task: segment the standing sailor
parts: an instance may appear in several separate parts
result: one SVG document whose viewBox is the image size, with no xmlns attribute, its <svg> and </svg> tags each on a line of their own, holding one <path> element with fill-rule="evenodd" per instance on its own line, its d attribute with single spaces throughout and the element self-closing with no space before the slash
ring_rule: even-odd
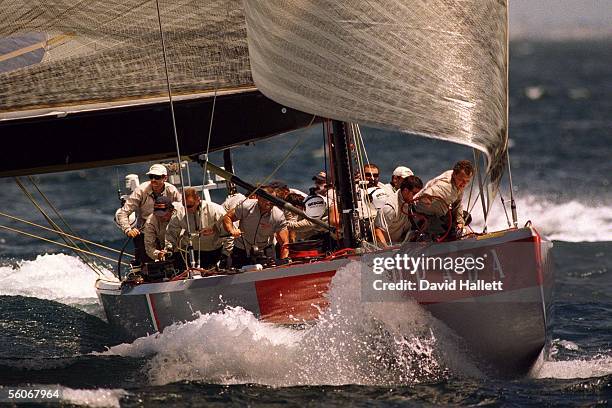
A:
<svg viewBox="0 0 612 408">
<path fill-rule="evenodd" d="M 158 196 L 167 196 L 174 202 L 181 202 L 181 196 L 179 191 L 171 184 L 166 182 L 167 178 L 167 170 L 165 166 L 161 164 L 153 164 L 147 173 L 150 180 L 139 185 L 127 199 L 124 205 L 117 213 L 117 221 L 120 227 L 126 235 L 134 240 L 135 254 L 135 260 L 138 265 L 149 260 L 145 250 L 143 234 L 141 232 L 147 218 L 153 213 L 155 200 Z M 136 211 L 137 221 L 136 227 L 130 227 L 129 216 Z"/>
</svg>

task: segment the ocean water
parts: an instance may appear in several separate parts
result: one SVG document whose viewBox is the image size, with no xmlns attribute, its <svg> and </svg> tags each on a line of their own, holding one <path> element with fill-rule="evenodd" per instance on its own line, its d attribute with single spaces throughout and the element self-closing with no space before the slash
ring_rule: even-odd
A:
<svg viewBox="0 0 612 408">
<path fill-rule="evenodd" d="M 0 364 L 0 388 L 33 385 L 55 385 L 63 389 L 63 405 L 122 406 L 278 405 L 395 406 L 485 405 L 540 406 L 609 406 L 612 401 L 612 113 L 611 42 L 591 41 L 585 42 L 511 43 L 510 124 L 512 171 L 520 223 L 531 220 L 538 230 L 554 242 L 556 281 L 547 341 L 548 355 L 543 355 L 526 377 L 509 380 L 483 374 L 446 329 L 430 330 L 440 324 L 415 303 L 398 306 L 362 304 L 356 284 L 350 277 L 353 263 L 335 276 L 330 296 L 331 306 L 317 326 L 298 331 L 262 323 L 241 308 L 229 308 L 221 313 L 202 315 L 192 322 L 170 327 L 161 334 L 123 343 L 110 330 L 93 288 L 96 276 L 79 258 L 56 246 L 0 230 Z M 78 234 L 116 249 L 125 239 L 111 221 L 118 204 L 117 181 L 131 171 L 143 177 L 148 164 L 36 176 L 38 184 Z M 235 150 L 234 158 L 237 174 L 253 182 L 263 180 L 297 142 L 296 152 L 274 177 L 306 191 L 311 177 L 323 167 L 322 129 L 315 127 Z M 363 131 L 370 160 L 379 164 L 385 176 L 397 165 L 408 165 L 425 180 L 449 168 L 456 160 L 473 156 L 467 148 L 365 127 Z M 5 199 L 3 212 L 43 224 L 43 219 L 19 191 L 12 179 L 0 179 Z M 387 334 L 393 316 L 410 315 L 412 323 L 394 336 Z M 494 228 L 507 225 L 502 206 L 496 205 L 490 225 Z M 3 218 L 0 224 L 40 232 Z M 202 180 L 198 168 L 190 168 L 194 183 Z M 508 199 L 507 187 L 501 193 Z"/>
</svg>

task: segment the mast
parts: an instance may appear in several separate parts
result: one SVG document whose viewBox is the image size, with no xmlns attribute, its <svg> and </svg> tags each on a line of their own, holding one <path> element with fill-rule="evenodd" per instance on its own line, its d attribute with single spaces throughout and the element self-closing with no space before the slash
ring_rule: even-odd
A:
<svg viewBox="0 0 612 408">
<path fill-rule="evenodd" d="M 234 172 L 231 154 L 231 150 L 229 149 L 224 149 L 223 152 L 224 169 L 229 172 L 232 173 Z M 228 195 L 232 195 L 237 193 L 237 190 L 234 184 L 228 179 L 226 179 L 226 183 Z"/>
<path fill-rule="evenodd" d="M 343 234 L 340 244 L 341 248 L 356 248 L 358 244 L 358 216 L 355 204 L 355 188 L 353 180 L 352 163 L 350 159 L 348 141 L 348 128 L 346 123 L 334 120 L 333 123 L 333 132 L 331 144 L 333 159 L 333 169 L 334 183 L 338 198 L 338 210 L 341 216 Z"/>
</svg>

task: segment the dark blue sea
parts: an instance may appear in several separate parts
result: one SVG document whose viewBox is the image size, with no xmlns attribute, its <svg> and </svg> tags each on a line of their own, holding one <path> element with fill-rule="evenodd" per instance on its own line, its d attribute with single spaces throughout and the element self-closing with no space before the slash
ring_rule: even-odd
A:
<svg viewBox="0 0 612 408">
<path fill-rule="evenodd" d="M 63 248 L 0 229 L 0 391 L 18 387 L 55 386 L 63 391 L 62 405 L 123 406 L 365 406 L 612 406 L 612 109 L 612 41 L 577 41 L 573 42 L 515 42 L 511 44 L 510 101 L 510 126 L 512 173 L 520 223 L 529 221 L 554 243 L 556 279 L 546 352 L 526 377 L 509 380 L 486 375 L 473 368 L 469 358 L 440 338 L 418 344 L 420 353 L 399 370 L 359 359 L 372 333 L 351 333 L 338 326 L 312 334 L 260 323 L 244 310 L 228 308 L 224 313 L 200 316 L 196 321 L 169 329 L 161 336 L 122 343 L 108 327 L 93 287 L 97 276 L 78 257 Z M 142 179 L 150 163 L 36 176 L 35 181 L 79 236 L 119 249 L 125 239 L 112 222 L 114 212 L 118 207 L 117 188 L 126 173 L 137 173 Z M 262 181 L 297 142 L 299 147 L 274 177 L 306 191 L 314 174 L 323 169 L 323 132 L 319 126 L 236 149 L 234 155 L 236 173 L 251 182 Z M 471 149 L 381 130 L 362 128 L 370 161 L 378 163 L 387 180 L 394 166 L 407 165 L 425 180 L 449 168 L 457 159 L 472 158 Z M 44 220 L 11 179 L 1 179 L 2 212 L 43 224 Z M 54 235 L 3 217 L 0 224 L 56 240 Z M 500 205 L 494 209 L 491 226 L 503 228 L 508 224 Z M 193 183 L 201 183 L 201 170 L 194 166 L 190 172 Z M 391 345 L 382 354 L 405 349 Z M 35 192 L 27 177 L 21 179 L 26 187 Z M 505 186 L 501 192 L 507 200 L 510 192 Z"/>
</svg>

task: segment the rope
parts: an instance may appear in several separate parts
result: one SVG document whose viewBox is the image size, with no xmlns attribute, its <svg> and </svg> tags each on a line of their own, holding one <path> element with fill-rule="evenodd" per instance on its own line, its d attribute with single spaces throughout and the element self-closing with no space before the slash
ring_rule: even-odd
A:
<svg viewBox="0 0 612 408">
<path fill-rule="evenodd" d="M 48 231 L 74 239 L 78 240 L 84 243 L 88 243 L 108 251 L 118 253 L 122 253 L 119 250 L 109 247 L 103 245 L 92 241 L 87 240 L 83 238 L 60 231 L 55 230 L 20 218 L 1 212 L 0 211 L 0 216 L 2 216 L 14 220 Z M 130 254 L 125 254 L 131 257 L 134 256 Z M 92 249 L 86 248 L 90 251 Z"/>
<path fill-rule="evenodd" d="M 68 223 L 59 212 L 59 211 L 50 201 L 45 194 L 41 190 L 38 185 L 35 181 L 32 176 L 28 176 L 28 179 L 44 200 L 47 204 L 53 211 L 60 220 L 62 221 L 68 232 L 74 236 L 76 236 L 75 232 Z M 85 249 L 92 252 L 92 249 L 88 247 L 85 241 L 81 240 L 84 244 Z M 75 246 L 79 246 L 75 244 Z"/>
<path fill-rule="evenodd" d="M 167 53 L 165 44 L 165 40 L 163 32 L 160 10 L 159 5 L 159 0 L 156 0 L 156 5 L 159 29 L 161 45 L 162 45 L 162 51 L 165 74 L 166 78 L 167 92 L 169 100 L 174 139 L 175 143 L 177 158 L 179 178 L 181 186 L 184 187 L 184 180 L 181 162 L 180 148 L 179 145 L 174 108 L 171 86 L 169 78 L 167 59 Z M 183 204 L 186 200 L 184 190 L 182 187 L 182 194 Z M 189 223 L 187 221 L 187 231 L 190 233 Z"/>
<path fill-rule="evenodd" d="M 370 164 L 365 145 L 359 126 L 356 124 L 351 124 L 354 136 L 354 140 L 356 148 L 356 157 L 361 181 L 365 181 L 364 160 L 363 162 L 362 152 L 366 159 L 365 163 L 369 166 Z M 374 245 L 378 248 L 378 240 L 375 234 L 374 226 L 374 222 L 376 215 L 372 213 L 372 210 L 370 206 L 371 202 L 369 194 L 367 194 L 367 187 L 363 187 L 360 181 L 359 188 L 361 190 L 360 199 L 362 210 L 369 221 L 372 238 Z"/>
<path fill-rule="evenodd" d="M 25 195 L 39 211 L 51 226 L 57 231 L 63 232 L 61 228 L 47 215 L 45 211 L 37 202 L 29 191 L 25 187 L 16 176 L 14 179 L 16 183 Z M 88 259 L 83 256 L 77 251 L 76 255 L 97 274 L 99 275 L 103 272 L 96 266 Z M 81 250 L 71 239 L 60 235 L 62 239 L 65 243 L 67 248 L 78 248 L 82 252 L 86 254 L 88 251 Z"/>
<path fill-rule="evenodd" d="M 509 227 L 511 227 L 512 226 L 507 212 L 505 201 L 501 192 L 500 190 L 499 193 L 503 209 L 507 220 L 508 226 Z"/>
<path fill-rule="evenodd" d="M 208 161 L 208 157 L 209 153 L 212 131 L 214 116 L 216 104 L 217 92 L 218 82 L 218 78 L 216 78 L 215 85 L 211 115 L 211 119 L 210 119 L 208 135 L 206 148 L 205 155 L 205 160 L 203 168 L 203 180 L 207 181 L 207 176 L 206 169 Z M 204 189 L 202 189 L 202 198 L 204 198 Z M 202 185 L 207 184 L 203 182 Z"/>
<path fill-rule="evenodd" d="M 26 232 L 2 225 L 0 225 L 0 229 L 1 228 L 14 232 L 50 243 L 67 248 L 90 255 L 109 261 L 117 263 L 118 261 L 114 259 L 110 258 L 88 251 L 82 249 L 77 247 L 73 247 L 69 245 L 60 243 L 43 237 L 32 234 Z M 130 264 L 122 263 L 124 265 L 128 265 Z M 93 271 L 97 273 L 99 272 Z"/>
</svg>

